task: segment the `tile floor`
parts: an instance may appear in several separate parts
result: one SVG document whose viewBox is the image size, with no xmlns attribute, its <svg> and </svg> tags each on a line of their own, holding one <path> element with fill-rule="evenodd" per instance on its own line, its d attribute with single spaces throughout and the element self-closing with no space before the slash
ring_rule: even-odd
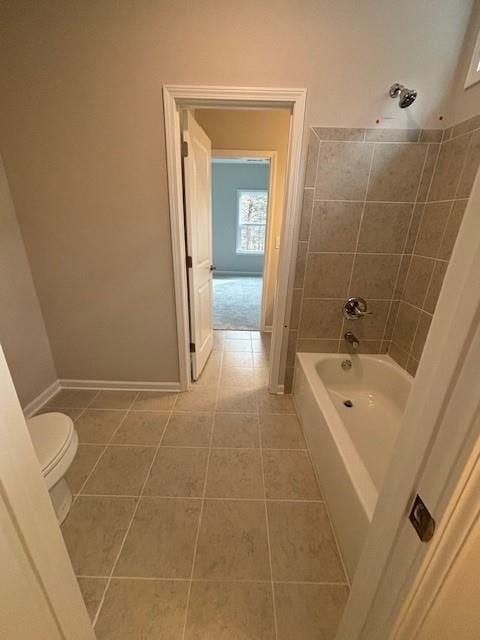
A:
<svg viewBox="0 0 480 640">
<path fill-rule="evenodd" d="M 120 391 L 62 391 L 48 404 L 69 414 L 74 419 L 81 443 L 67 478 L 76 497 L 63 528 L 64 538 L 99 640 L 159 640 L 332 640 L 347 597 L 348 588 L 324 503 L 317 485 L 291 397 L 271 397 L 266 388 L 269 340 L 257 332 L 216 332 L 215 350 L 201 379 L 191 391 L 181 394 Z"/>
</svg>

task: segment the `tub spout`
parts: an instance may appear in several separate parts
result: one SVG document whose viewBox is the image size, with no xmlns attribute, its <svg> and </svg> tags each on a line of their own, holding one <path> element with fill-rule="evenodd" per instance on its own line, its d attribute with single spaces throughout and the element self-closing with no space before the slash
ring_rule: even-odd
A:
<svg viewBox="0 0 480 640">
<path fill-rule="evenodd" d="M 357 337 L 350 331 L 347 331 L 344 335 L 344 339 L 350 344 L 353 350 L 358 350 L 359 346 L 359 341 Z"/>
</svg>

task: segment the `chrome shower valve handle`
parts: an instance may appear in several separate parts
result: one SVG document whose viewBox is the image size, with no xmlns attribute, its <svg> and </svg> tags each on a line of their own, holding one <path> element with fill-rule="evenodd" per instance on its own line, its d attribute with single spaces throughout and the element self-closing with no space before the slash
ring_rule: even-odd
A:
<svg viewBox="0 0 480 640">
<path fill-rule="evenodd" d="M 371 313 L 367 308 L 367 303 L 365 299 L 360 297 L 353 297 L 348 299 L 345 303 L 343 307 L 343 314 L 346 319 L 353 320 L 357 320 L 362 317 L 366 315 L 371 315 Z"/>
</svg>

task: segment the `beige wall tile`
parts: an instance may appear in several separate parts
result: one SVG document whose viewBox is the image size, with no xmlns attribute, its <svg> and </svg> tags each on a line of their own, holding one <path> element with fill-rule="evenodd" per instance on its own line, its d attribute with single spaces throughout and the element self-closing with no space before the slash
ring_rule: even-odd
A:
<svg viewBox="0 0 480 640">
<path fill-rule="evenodd" d="M 314 252 L 328 251 L 333 252 L 351 252 L 355 251 L 358 232 L 363 207 L 363 203 L 341 202 L 330 202 L 318 201 L 314 203 L 311 232 L 309 246 L 309 251 Z"/>
<path fill-rule="evenodd" d="M 397 319 L 392 338 L 392 342 L 408 353 L 411 347 L 418 323 L 421 311 L 402 301 L 400 303 Z"/>
<path fill-rule="evenodd" d="M 440 144 L 429 144 L 428 147 L 427 154 L 418 191 L 417 198 L 417 202 L 425 202 L 427 199 L 438 156 L 440 149 Z"/>
<path fill-rule="evenodd" d="M 293 367 L 294 365 L 296 348 L 298 335 L 298 331 L 290 330 L 288 337 L 287 352 L 286 367 Z"/>
<path fill-rule="evenodd" d="M 395 287 L 393 295 L 393 299 L 401 299 L 403 296 L 405 288 L 405 285 L 409 270 L 412 257 L 410 254 L 404 254 L 401 258 Z"/>
<path fill-rule="evenodd" d="M 476 115 L 472 117 L 457 124 L 452 127 L 452 137 L 458 136 L 467 133 L 476 129 L 480 128 L 480 115 Z"/>
<path fill-rule="evenodd" d="M 419 255 L 433 258 L 437 257 L 444 231 L 452 206 L 452 202 L 438 203 L 428 203 L 425 207 L 417 237 L 414 252 Z"/>
<path fill-rule="evenodd" d="M 360 296 L 369 299 L 391 299 L 394 290 L 400 259 L 400 255 L 390 255 L 356 254 L 355 261 L 349 295 L 354 296 Z"/>
<path fill-rule="evenodd" d="M 456 197 L 463 198 L 468 198 L 470 194 L 480 163 L 480 131 L 473 134 L 468 151 L 465 164 L 456 195 Z"/>
<path fill-rule="evenodd" d="M 375 142 L 416 142 L 419 140 L 420 130 L 416 129 L 404 129 L 374 128 L 366 129 L 366 141 Z"/>
<path fill-rule="evenodd" d="M 297 330 L 299 325 L 300 317 L 301 306 L 303 294 L 303 289 L 294 289 L 292 296 L 292 304 L 290 320 L 290 330 Z"/>
<path fill-rule="evenodd" d="M 424 211 L 425 205 L 421 204 L 416 204 L 413 209 L 410 227 L 409 228 L 404 249 L 405 253 L 412 253 L 414 248 L 418 232 Z"/>
<path fill-rule="evenodd" d="M 418 326 L 413 343 L 411 350 L 411 356 L 418 361 L 420 360 L 431 323 L 432 317 L 429 313 L 422 312 L 419 321 Z"/>
<path fill-rule="evenodd" d="M 391 304 L 385 328 L 384 340 L 391 340 L 399 308 L 399 300 L 394 300 Z"/>
<path fill-rule="evenodd" d="M 304 293 L 306 297 L 327 298 L 342 298 L 347 296 L 353 261 L 353 254 L 319 253 L 317 254 L 308 254 L 306 272 Z"/>
<path fill-rule="evenodd" d="M 420 133 L 419 141 L 422 142 L 435 143 L 439 143 L 442 141 L 444 129 L 423 129 Z"/>
<path fill-rule="evenodd" d="M 407 364 L 409 356 L 407 352 L 402 349 L 393 341 L 390 345 L 388 353 L 392 358 L 398 364 L 403 368 L 406 369 Z"/>
<path fill-rule="evenodd" d="M 306 640 L 332 639 L 334 638 L 348 598 L 348 587 L 344 585 L 284 584 L 274 584 L 278 631 L 278 640 L 291 640 L 295 638 Z"/>
<path fill-rule="evenodd" d="M 304 299 L 302 309 L 302 314 L 299 331 L 299 338 L 317 338 L 338 339 L 342 325 L 343 318 L 342 311 L 343 299 L 335 300 L 320 300 Z"/>
<path fill-rule="evenodd" d="M 471 135 L 469 134 L 442 143 L 438 159 L 436 168 L 428 198 L 429 201 L 445 200 L 454 198 L 458 187 Z"/>
<path fill-rule="evenodd" d="M 314 127 L 314 130 L 320 140 L 354 141 L 364 141 L 365 135 L 365 129 L 359 128 L 345 128 L 341 127 L 337 128 L 333 127 Z"/>
<path fill-rule="evenodd" d="M 351 331 L 359 338 L 365 340 L 381 340 L 383 337 L 390 307 L 390 300 L 368 300 L 368 309 L 371 314 L 367 315 L 356 321 L 344 319 L 342 331 L 342 336 L 347 331 Z"/>
<path fill-rule="evenodd" d="M 294 282 L 294 288 L 303 288 L 305 271 L 307 251 L 307 242 L 299 242 L 297 245 L 297 250 L 295 271 Z"/>
<path fill-rule="evenodd" d="M 366 203 L 361 225 L 357 251 L 365 253 L 399 253 L 403 251 L 412 215 L 413 205 L 407 204 L 383 203 Z"/>
<path fill-rule="evenodd" d="M 403 299 L 413 305 L 422 308 L 430 281 L 435 264 L 434 259 L 425 258 L 414 255 L 411 262 L 410 268 L 406 282 Z"/>
<path fill-rule="evenodd" d="M 318 160 L 319 142 L 318 138 L 312 130 L 310 130 L 309 141 L 308 146 L 306 167 L 305 182 L 305 187 L 313 187 L 315 184 L 317 166 Z"/>
<path fill-rule="evenodd" d="M 415 376 L 418 368 L 419 362 L 412 357 L 410 356 L 408 359 L 406 369 L 409 374 L 410 372 L 410 375 Z"/>
<path fill-rule="evenodd" d="M 375 146 L 375 150 L 369 184 L 367 201 L 414 202 L 417 192 L 427 149 L 427 145 L 421 144 L 393 144 L 380 144 Z"/>
<path fill-rule="evenodd" d="M 448 266 L 447 262 L 436 261 L 430 285 L 426 297 L 424 305 L 424 310 L 430 313 L 434 313 L 445 275 Z"/>
<path fill-rule="evenodd" d="M 320 144 L 318 167 L 315 188 L 315 198 L 329 200 L 363 200 L 366 190 L 369 171 L 373 149 L 373 145 L 368 143 L 353 143 L 347 142 L 325 141 Z"/>
<path fill-rule="evenodd" d="M 338 339 L 299 339 L 297 342 L 297 352 L 318 353 L 333 353 L 337 352 L 338 348 Z"/>
<path fill-rule="evenodd" d="M 460 226 L 462 222 L 468 200 L 459 200 L 454 203 L 446 225 L 438 254 L 438 258 L 446 260 L 450 259 L 457 237 Z"/>
<path fill-rule="evenodd" d="M 340 341 L 339 353 L 352 354 L 358 353 L 363 354 L 378 354 L 383 352 L 383 344 L 382 340 L 361 340 L 358 349 L 353 349 L 352 345 L 344 339 Z"/>
<path fill-rule="evenodd" d="M 300 227 L 298 241 L 308 241 L 310 233 L 310 229 L 312 214 L 313 204 L 314 188 L 305 188 L 303 193 L 303 197 L 301 215 Z"/>
</svg>

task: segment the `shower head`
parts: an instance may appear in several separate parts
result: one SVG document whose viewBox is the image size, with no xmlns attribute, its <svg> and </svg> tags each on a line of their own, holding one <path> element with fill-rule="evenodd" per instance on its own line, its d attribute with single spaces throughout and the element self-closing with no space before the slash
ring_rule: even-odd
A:
<svg viewBox="0 0 480 640">
<path fill-rule="evenodd" d="M 417 96 L 417 91 L 406 88 L 405 86 L 399 83 L 394 83 L 389 90 L 389 94 L 391 98 L 395 98 L 399 97 L 399 105 L 401 109 L 406 108 L 410 106 L 415 100 Z"/>
</svg>

